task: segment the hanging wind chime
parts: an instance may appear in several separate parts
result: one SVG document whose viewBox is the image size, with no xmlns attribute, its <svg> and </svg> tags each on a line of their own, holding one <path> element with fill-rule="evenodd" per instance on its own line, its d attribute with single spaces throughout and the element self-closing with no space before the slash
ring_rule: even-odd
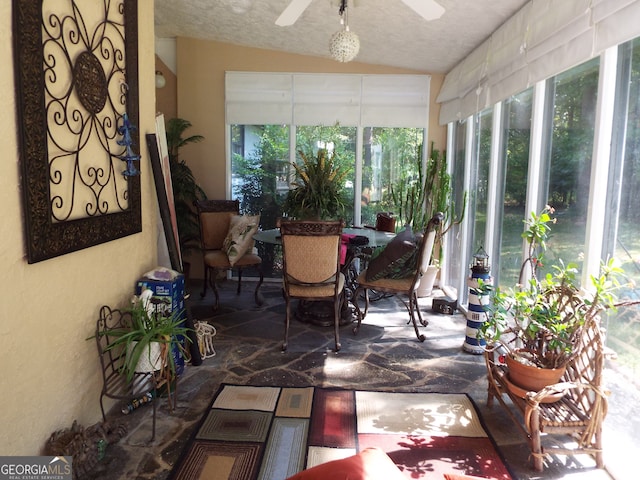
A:
<svg viewBox="0 0 640 480">
<path fill-rule="evenodd" d="M 122 136 L 122 140 L 117 140 L 117 144 L 125 147 L 125 155 L 116 156 L 126 163 L 126 167 L 122 174 L 126 177 L 135 176 L 140 174 L 140 171 L 135 167 L 134 162 L 140 160 L 140 156 L 135 154 L 132 149 L 133 141 L 131 134 L 136 128 L 130 121 L 126 112 L 122 115 L 122 125 L 118 129 L 118 134 Z"/>
</svg>

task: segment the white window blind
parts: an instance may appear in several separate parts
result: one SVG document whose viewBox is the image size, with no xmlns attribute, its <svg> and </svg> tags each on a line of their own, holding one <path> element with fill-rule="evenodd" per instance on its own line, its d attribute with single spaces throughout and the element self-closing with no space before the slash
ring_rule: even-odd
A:
<svg viewBox="0 0 640 480">
<path fill-rule="evenodd" d="M 226 124 L 274 124 L 319 125 L 370 126 L 414 128 L 427 128 L 429 116 L 430 75 L 381 75 L 268 73 L 250 72 L 227 72 L 225 82 Z"/>
<path fill-rule="evenodd" d="M 598 55 L 608 48 L 640 36 L 640 0 L 532 0 L 493 33 L 486 41 L 447 74 L 437 101 L 441 103 L 440 124 L 464 118 L 524 90 L 539 81 L 551 77 Z"/>
<path fill-rule="evenodd" d="M 249 125 L 274 124 L 289 124 L 292 117 L 292 106 L 293 80 L 290 74 L 272 74 L 241 72 L 237 72 L 232 74 L 226 73 L 225 90 L 225 100 L 226 118 L 228 124 L 245 124 Z"/>
</svg>

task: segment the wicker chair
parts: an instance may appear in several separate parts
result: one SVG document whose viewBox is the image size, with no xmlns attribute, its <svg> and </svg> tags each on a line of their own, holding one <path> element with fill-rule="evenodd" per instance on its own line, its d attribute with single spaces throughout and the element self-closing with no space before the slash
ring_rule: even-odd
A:
<svg viewBox="0 0 640 480">
<path fill-rule="evenodd" d="M 283 291 L 286 303 L 285 331 L 282 351 L 288 348 L 288 335 L 291 313 L 291 299 L 299 299 L 303 301 L 332 301 L 333 305 L 335 348 L 336 352 L 340 350 L 339 331 L 340 311 L 344 296 L 345 277 L 340 271 L 340 255 L 341 235 L 344 223 L 340 221 L 303 221 L 283 220 L 280 225 L 283 254 Z"/>
<path fill-rule="evenodd" d="M 353 301 L 358 318 L 357 324 L 352 333 L 357 334 L 361 325 L 362 319 L 366 317 L 370 303 L 369 291 L 375 291 L 377 295 L 386 294 L 393 294 L 406 295 L 408 299 L 406 306 L 417 337 L 422 342 L 427 338 L 419 332 L 416 316 L 424 327 L 428 323 L 423 319 L 417 303 L 417 289 L 420 279 L 426 271 L 429 265 L 437 228 L 441 224 L 443 217 L 442 213 L 437 213 L 429 221 L 419 248 L 415 271 L 407 277 L 398 279 L 386 278 L 371 281 L 367 281 L 367 270 L 363 271 L 359 276 L 357 281 L 358 285 L 353 297 Z M 358 300 L 363 293 L 365 298 L 365 306 L 363 313 L 359 307 Z"/>
<path fill-rule="evenodd" d="M 260 287 L 263 282 L 263 273 L 260 267 L 262 262 L 261 258 L 250 251 L 246 253 L 232 266 L 227 255 L 223 249 L 223 244 L 229 230 L 232 216 L 239 215 L 239 200 L 202 200 L 194 202 L 197 212 L 199 221 L 201 238 L 201 246 L 204 268 L 204 282 L 201 297 L 206 296 L 207 284 L 211 286 L 215 296 L 214 311 L 219 308 L 219 295 L 216 283 L 218 273 L 235 269 L 238 273 L 238 280 L 237 293 L 241 294 L 242 276 L 243 270 L 247 268 L 256 268 L 259 274 L 259 280 L 254 294 L 257 305 L 262 304 L 262 299 L 259 293 Z"/>
<path fill-rule="evenodd" d="M 602 374 L 604 366 L 604 356 L 603 335 L 599 325 L 599 319 L 596 317 L 587 319 L 578 342 L 576 354 L 567 366 L 565 373 L 558 384 L 549 386 L 538 392 L 519 393 L 509 381 L 507 368 L 500 360 L 500 351 L 496 349 L 486 351 L 485 356 L 488 373 L 488 392 L 487 405 L 491 407 L 495 397 L 529 441 L 534 466 L 537 471 L 543 471 L 544 459 L 547 454 L 555 453 L 568 455 L 579 454 L 589 454 L 593 456 L 598 468 L 603 468 L 602 424 L 607 412 L 607 393 L 602 384 Z M 577 443 L 576 448 L 567 448 L 550 444 L 543 446 L 541 442 L 541 434 L 554 435 L 571 435 Z"/>
</svg>

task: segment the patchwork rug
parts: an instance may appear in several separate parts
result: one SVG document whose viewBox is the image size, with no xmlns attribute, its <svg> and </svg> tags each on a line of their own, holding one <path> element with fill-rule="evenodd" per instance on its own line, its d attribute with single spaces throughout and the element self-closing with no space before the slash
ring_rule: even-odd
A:
<svg viewBox="0 0 640 480">
<path fill-rule="evenodd" d="M 306 468 L 332 460 L 350 456 L 367 447 L 377 447 L 385 451 L 409 479 L 441 479 L 444 473 L 464 474 L 503 480 L 512 478 L 484 429 L 474 405 L 466 394 L 410 393 L 397 393 L 328 389 L 311 387 L 293 388 L 225 385 L 221 386 L 195 434 L 169 477 L 175 480 L 243 480 L 247 479 L 282 480 Z"/>
</svg>

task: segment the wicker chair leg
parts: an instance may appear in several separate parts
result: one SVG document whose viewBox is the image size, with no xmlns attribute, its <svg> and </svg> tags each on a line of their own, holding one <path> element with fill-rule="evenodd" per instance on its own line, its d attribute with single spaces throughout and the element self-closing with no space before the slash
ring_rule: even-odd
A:
<svg viewBox="0 0 640 480">
<path fill-rule="evenodd" d="M 238 272 L 238 280 L 237 293 L 239 296 L 241 292 L 242 280 L 242 273 L 243 269 L 239 267 Z"/>
<path fill-rule="evenodd" d="M 603 448 L 602 439 L 602 429 L 601 427 L 596 430 L 595 436 L 595 445 L 594 445 L 597 450 L 595 454 L 596 467 L 600 469 L 604 468 Z"/>
<path fill-rule="evenodd" d="M 535 471 L 543 472 L 543 456 L 540 436 L 539 413 L 537 409 L 534 409 L 531 414 L 529 425 L 530 443 Z"/>
<path fill-rule="evenodd" d="M 487 399 L 486 403 L 488 408 L 492 408 L 493 407 L 494 399 L 495 395 L 494 388 L 490 379 L 488 380 L 487 395 Z"/>
</svg>

